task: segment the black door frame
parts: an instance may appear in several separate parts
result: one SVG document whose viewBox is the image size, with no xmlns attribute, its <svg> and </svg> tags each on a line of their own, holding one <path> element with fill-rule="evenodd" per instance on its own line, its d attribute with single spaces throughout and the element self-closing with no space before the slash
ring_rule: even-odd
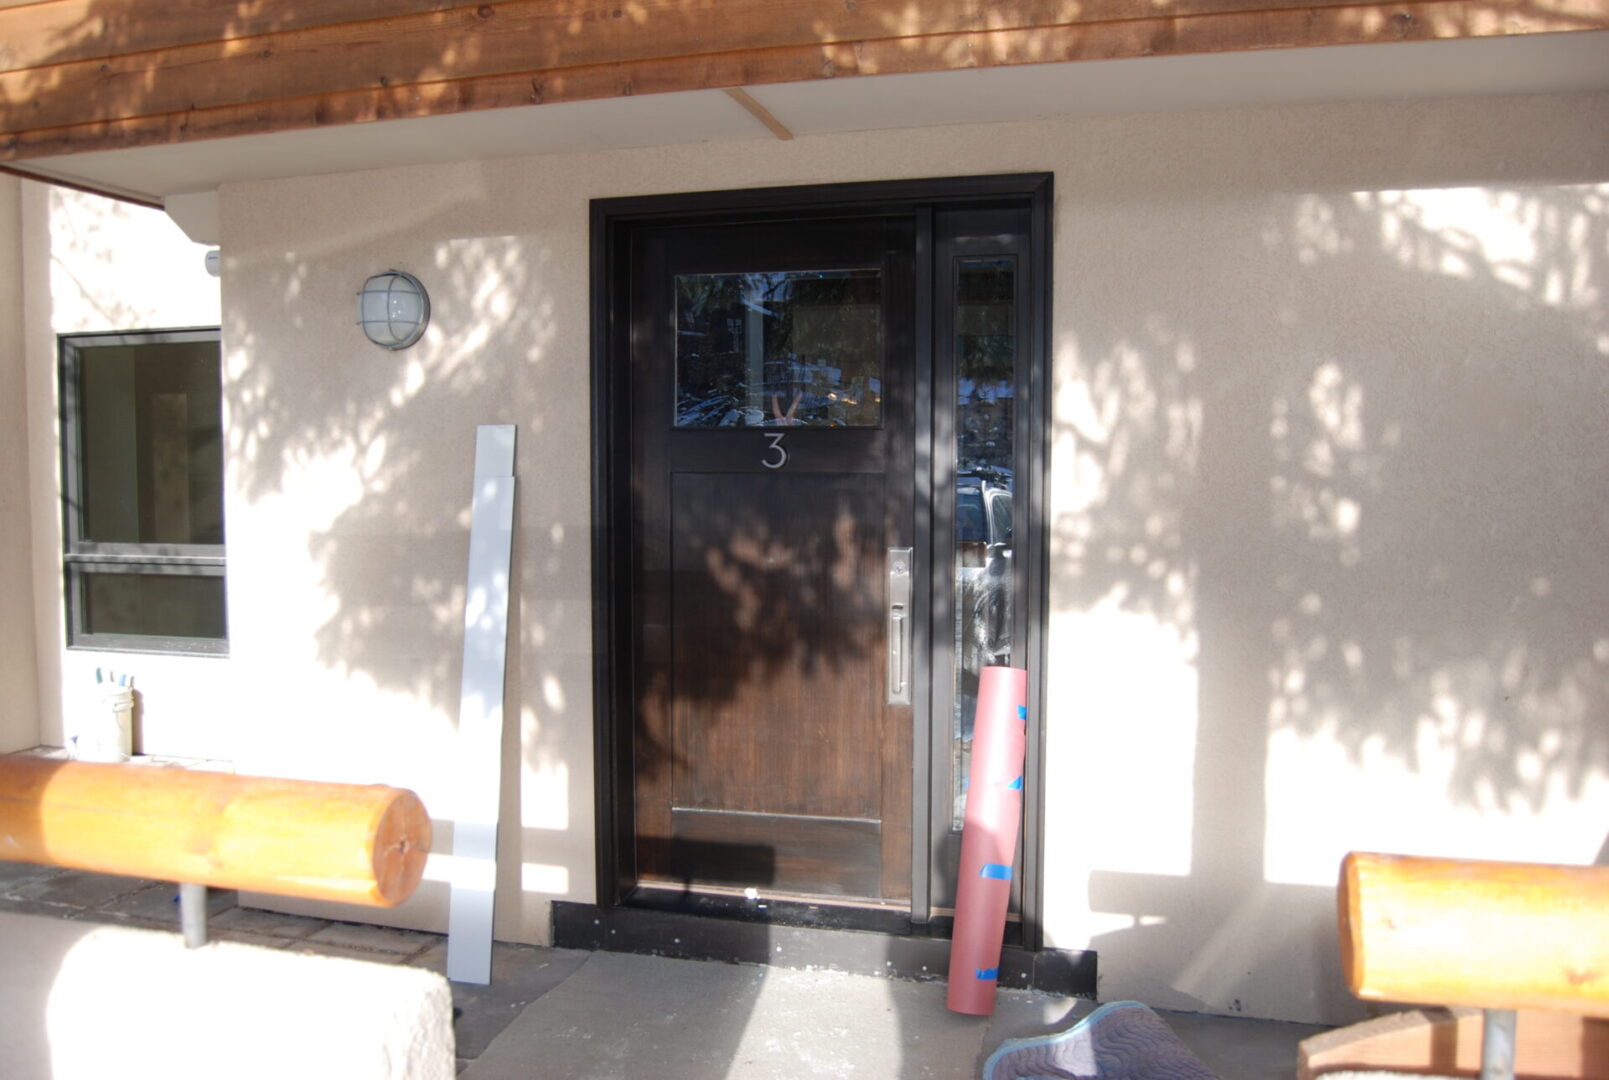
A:
<svg viewBox="0 0 1609 1080">
<path fill-rule="evenodd" d="M 1029 672 L 1029 724 L 1023 822 L 1022 945 L 1037 950 L 1042 944 L 1044 626 L 1047 609 L 1048 559 L 1046 502 L 1050 424 L 1049 325 L 1052 177 L 1037 173 L 752 189 L 593 200 L 590 218 L 594 688 L 597 905 L 608 909 L 619 905 L 634 886 L 630 626 L 625 625 L 622 566 L 629 566 L 630 525 L 629 438 L 630 319 L 627 310 L 634 234 L 644 227 L 907 213 L 920 221 L 936 209 L 1027 206 L 1030 217 L 1028 327 L 1023 339 L 1029 351 L 1028 443 L 1031 466 L 1023 492 L 1021 552 L 1028 569 L 1026 660 Z M 928 922 L 926 831 L 914 827 L 926 819 L 931 799 L 928 678 L 914 679 L 916 730 L 913 751 L 913 829 L 921 860 L 913 867 L 912 924 Z M 933 350 L 932 229 L 918 228 L 915 344 L 919 373 Z M 918 442 L 932 439 L 932 395 L 930 377 L 918 377 Z M 932 466 L 926 454 L 917 456 L 917 492 L 932 492 Z M 914 655 L 925 659 L 931 648 L 926 621 L 915 626 Z M 917 580 L 931 580 L 930 552 L 918 553 Z M 918 533 L 923 534 L 922 508 L 930 500 L 918 498 Z"/>
</svg>

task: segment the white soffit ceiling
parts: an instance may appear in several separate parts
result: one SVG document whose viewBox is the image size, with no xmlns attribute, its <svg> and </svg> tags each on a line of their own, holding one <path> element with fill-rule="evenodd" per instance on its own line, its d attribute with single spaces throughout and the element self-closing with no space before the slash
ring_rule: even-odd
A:
<svg viewBox="0 0 1609 1080">
<path fill-rule="evenodd" d="M 1565 92 L 1609 89 L 1609 31 L 1515 37 L 1296 49 L 974 69 L 970 71 L 755 87 L 748 91 L 796 134 L 992 121 L 1058 115 L 1093 115 L 1411 98 Z M 883 85 L 867 95 L 858 88 L 871 80 Z"/>
<path fill-rule="evenodd" d="M 1437 42 L 1335 47 L 1021 66 L 941 73 L 850 78 L 754 87 L 748 91 L 795 135 L 1080 115 L 1425 97 L 1609 90 L 1609 31 Z M 19 163 L 29 171 L 157 200 L 171 194 L 214 190 L 222 183 L 438 162 L 722 140 L 772 138 L 762 124 L 721 91 L 706 90 L 428 117 L 59 157 Z"/>
<path fill-rule="evenodd" d="M 167 195 L 215 189 L 224 183 L 454 161 L 769 136 L 764 127 L 727 96 L 717 91 L 697 91 L 376 122 L 55 157 L 17 163 L 20 169 L 157 200 Z"/>
</svg>

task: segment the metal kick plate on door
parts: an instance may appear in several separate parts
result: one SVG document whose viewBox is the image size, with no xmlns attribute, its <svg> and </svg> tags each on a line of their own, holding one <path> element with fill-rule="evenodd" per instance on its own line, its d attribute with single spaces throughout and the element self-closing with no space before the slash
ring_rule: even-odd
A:
<svg viewBox="0 0 1609 1080">
<path fill-rule="evenodd" d="M 911 705 L 911 636 L 912 548 L 888 548 L 887 579 L 888 606 L 887 611 L 887 704 Z"/>
</svg>

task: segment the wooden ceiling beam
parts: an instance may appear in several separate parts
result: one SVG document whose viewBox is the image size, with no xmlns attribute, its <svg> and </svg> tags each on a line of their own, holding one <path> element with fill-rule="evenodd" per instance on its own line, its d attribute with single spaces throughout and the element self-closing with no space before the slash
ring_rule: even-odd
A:
<svg viewBox="0 0 1609 1080">
<path fill-rule="evenodd" d="M 397 16 L 444 10 L 454 6 L 455 0 L 359 0 L 261 0 L 255 4 L 234 0 L 186 0 L 182 3 L 165 3 L 143 0 L 20 0 L 25 6 L 11 6 L 0 0 L 0 69 L 14 70 L 164 50 L 184 45 L 228 41 L 295 30 L 371 19 L 380 16 Z"/>
<path fill-rule="evenodd" d="M 1395 4 L 1339 4 L 1223 11 L 1196 15 L 929 33 L 824 43 L 818 40 L 768 47 L 733 47 L 731 43 L 765 39 L 759 23 L 706 41 L 686 23 L 671 41 L 637 35 L 615 52 L 580 33 L 570 51 L 558 50 L 551 33 L 527 33 L 523 53 L 516 35 L 440 36 L 428 53 L 443 62 L 425 65 L 420 54 L 380 75 L 347 56 L 355 49 L 367 59 L 386 59 L 385 49 L 365 50 L 350 34 L 341 41 L 318 39 L 276 54 L 296 34 L 276 35 L 266 57 L 254 51 L 226 57 L 227 43 L 196 47 L 199 67 L 173 67 L 180 82 L 195 88 L 197 70 L 205 70 L 211 95 L 188 94 L 138 82 L 134 66 L 121 73 L 132 83 L 109 96 L 127 98 L 119 108 L 99 104 L 108 86 L 91 79 L 77 88 L 76 104 L 17 102 L 19 71 L 0 79 L 0 160 L 20 160 L 59 154 L 523 105 L 872 74 L 914 73 L 1034 63 L 1609 28 L 1609 0 L 1561 0 L 1560 7 L 1541 10 L 1523 0 L 1470 3 L 1463 0 L 1410 0 Z M 1048 17 L 1051 4 L 1036 0 L 1001 5 L 1013 19 Z M 540 4 L 495 5 L 539 19 L 567 0 L 545 0 Z M 373 41 L 395 41 L 390 19 L 362 24 Z M 471 52 L 470 43 L 490 46 L 471 60 L 445 62 L 446 45 Z M 242 85 L 253 86 L 262 100 L 240 100 Z M 789 0 L 794 9 L 822 7 L 818 0 Z M 464 8 L 419 19 L 464 18 Z M 524 66 L 508 72 L 498 69 L 523 58 Z M 1236 3 L 1244 0 L 1190 0 L 1195 3 Z M 451 71 L 490 71 L 453 78 Z M 1133 0 L 1091 0 L 1121 6 Z"/>
<path fill-rule="evenodd" d="M 406 13 L 418 0 L 399 0 L 385 17 L 336 23 L 46 64 L 0 72 L 0 130 L 40 129 L 93 119 L 102 121 L 332 93 L 616 63 L 880 40 L 919 42 L 939 35 L 1010 31 L 1042 31 L 1108 21 L 1161 24 L 1205 14 L 1324 13 L 1353 6 L 1343 0 L 1177 0 L 1162 6 L 1143 0 L 934 0 L 915 7 L 903 0 L 617 0 L 520 0 Z M 1560 0 L 1556 9 L 1505 0 L 1464 5 L 1472 11 L 1509 10 L 1508 20 L 1545 21 L 1551 30 L 1578 25 L 1571 8 L 1604 5 L 1604 0 Z M 217 0 L 209 0 L 204 24 L 217 31 Z M 42 8 L 76 8 L 88 0 L 57 0 Z M 10 10 L 14 17 L 34 11 L 37 5 Z M 258 24 L 273 25 L 272 13 L 263 13 Z M 12 38 L 0 18 L 0 41 Z M 72 56 L 82 51 L 82 43 L 67 43 Z M 330 0 L 341 9 L 355 0 Z"/>
<path fill-rule="evenodd" d="M 817 43 L 950 32 L 1270 9 L 1345 6 L 1355 0 L 1086 0 L 1077 4 L 1062 0 L 925 0 L 918 6 L 899 0 L 722 0 L 717 8 L 706 0 L 547 0 L 541 6 L 574 37 L 623 18 L 660 36 L 675 19 L 701 22 L 705 37 L 719 36 L 731 49 L 799 44 L 786 36 L 806 34 Z M 188 0 L 183 4 L 156 3 L 151 0 L 0 0 L 0 70 L 8 71 L 157 52 L 188 45 L 227 42 L 304 30 L 339 28 L 375 20 L 483 10 L 517 21 L 519 2 L 465 3 L 461 0 L 212 0 Z M 1598 0 L 1560 0 L 1552 9 L 1566 15 L 1577 7 L 1592 7 Z M 757 26 L 765 40 L 736 40 Z"/>
<path fill-rule="evenodd" d="M 0 72 L 0 131 L 55 127 L 92 118 L 110 120 L 322 94 L 615 63 L 712 55 L 771 48 L 895 40 L 916 42 L 937 35 L 1053 28 L 1107 21 L 1157 20 L 1159 8 L 1150 0 L 931 0 L 915 10 L 904 0 L 641 0 L 600 4 L 595 0 L 509 0 L 505 3 L 463 6 L 314 26 L 22 67 Z M 1345 5 L 1348 0 L 1174 0 L 1164 8 L 1178 17 L 1260 10 L 1304 10 Z M 102 0 L 57 0 L 44 8 L 77 7 Z M 216 0 L 208 0 L 206 25 L 217 28 Z M 0 41 L 12 39 L 0 14 Z M 266 11 L 255 18 L 259 25 L 274 24 Z M 342 9 L 353 0 L 330 0 Z M 69 42 L 69 56 L 82 49 Z"/>
</svg>

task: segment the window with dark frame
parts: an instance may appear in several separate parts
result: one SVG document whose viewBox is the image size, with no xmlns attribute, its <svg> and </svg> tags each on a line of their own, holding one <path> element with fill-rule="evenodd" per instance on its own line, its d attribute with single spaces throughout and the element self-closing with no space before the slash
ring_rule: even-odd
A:
<svg viewBox="0 0 1609 1080">
<path fill-rule="evenodd" d="M 60 338 L 63 433 L 65 568 L 69 646 L 132 651 L 220 654 L 228 652 L 225 592 L 225 550 L 219 332 L 213 328 L 161 332 L 73 335 Z"/>
</svg>

